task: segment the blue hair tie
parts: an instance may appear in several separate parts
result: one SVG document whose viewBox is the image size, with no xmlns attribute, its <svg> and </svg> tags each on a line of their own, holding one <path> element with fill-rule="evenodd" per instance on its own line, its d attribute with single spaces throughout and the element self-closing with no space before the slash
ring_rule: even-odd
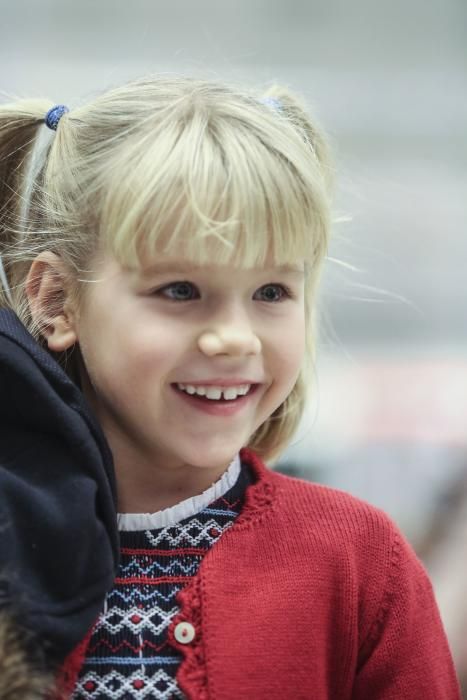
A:
<svg viewBox="0 0 467 700">
<path fill-rule="evenodd" d="M 261 99 L 260 102 L 265 105 L 273 109 L 274 111 L 281 112 L 283 111 L 283 106 L 282 102 L 278 99 L 273 97 L 268 96 Z"/>
<path fill-rule="evenodd" d="M 59 122 L 62 116 L 70 110 L 64 105 L 56 105 L 47 111 L 44 119 L 45 123 L 49 129 L 56 131 Z"/>
</svg>

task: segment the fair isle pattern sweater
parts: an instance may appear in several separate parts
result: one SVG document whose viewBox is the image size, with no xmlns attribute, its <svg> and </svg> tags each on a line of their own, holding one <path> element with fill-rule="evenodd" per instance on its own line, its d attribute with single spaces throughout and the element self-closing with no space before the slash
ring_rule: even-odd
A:
<svg viewBox="0 0 467 700">
<path fill-rule="evenodd" d="M 253 481 L 247 486 L 241 512 L 204 555 L 196 573 L 175 597 L 180 610 L 172 620 L 166 635 L 171 648 L 183 657 L 176 674 L 176 683 L 188 700 L 393 700 L 461 700 L 460 691 L 444 630 L 426 571 L 397 527 L 382 511 L 346 493 L 270 471 L 251 449 L 240 450 L 241 463 L 247 465 Z M 57 681 L 65 696 L 74 687 L 89 642 L 86 638 L 67 658 Z"/>
<path fill-rule="evenodd" d="M 238 455 L 221 479 L 202 494 L 154 514 L 125 514 L 118 517 L 121 559 L 118 573 L 113 588 L 106 597 L 105 606 L 92 631 L 81 671 L 72 696 L 73 700 L 177 700 L 185 698 L 176 681 L 176 674 L 183 656 L 168 645 L 167 634 L 169 625 L 180 609 L 176 599 L 177 594 L 194 576 L 205 554 L 233 523 L 241 510 L 244 494 L 249 478 L 246 468 L 242 470 Z M 182 641 L 191 631 L 190 627 L 182 624 L 178 629 Z"/>
</svg>

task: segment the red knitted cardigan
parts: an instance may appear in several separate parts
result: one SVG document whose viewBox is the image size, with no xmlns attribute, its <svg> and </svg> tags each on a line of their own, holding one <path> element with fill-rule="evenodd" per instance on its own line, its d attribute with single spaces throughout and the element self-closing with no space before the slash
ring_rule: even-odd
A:
<svg viewBox="0 0 467 700">
<path fill-rule="evenodd" d="M 381 511 L 345 493 L 270 471 L 250 449 L 241 450 L 241 461 L 249 463 L 256 481 L 248 487 L 244 508 L 233 525 L 207 553 L 191 583 L 178 594 L 180 610 L 169 627 L 169 643 L 184 655 L 176 679 L 189 700 L 445 700 L 459 700 L 461 696 L 452 661 L 429 579 L 420 561 L 392 521 Z M 86 639 L 64 664 L 60 682 L 65 696 L 73 687 L 86 651 Z M 174 629 L 180 621 L 191 622 L 196 632 L 191 644 L 176 641 Z"/>
</svg>

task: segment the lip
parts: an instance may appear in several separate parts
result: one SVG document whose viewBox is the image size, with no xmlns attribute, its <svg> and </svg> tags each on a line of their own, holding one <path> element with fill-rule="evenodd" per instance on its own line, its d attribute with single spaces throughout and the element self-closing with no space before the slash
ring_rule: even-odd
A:
<svg viewBox="0 0 467 700">
<path fill-rule="evenodd" d="M 241 411 L 250 403 L 260 386 L 260 384 L 255 384 L 246 395 L 238 398 L 229 402 L 221 403 L 214 401 L 204 401 L 197 399 L 183 391 L 178 389 L 176 385 L 171 385 L 174 392 L 183 403 L 203 413 L 214 416 L 225 417 L 231 416 Z"/>
</svg>

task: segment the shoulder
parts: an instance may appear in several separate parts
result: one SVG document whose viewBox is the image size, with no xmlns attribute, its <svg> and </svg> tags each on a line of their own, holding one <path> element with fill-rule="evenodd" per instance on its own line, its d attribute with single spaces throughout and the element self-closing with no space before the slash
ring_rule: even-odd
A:
<svg viewBox="0 0 467 700">
<path fill-rule="evenodd" d="M 247 460 L 259 481 L 264 483 L 271 492 L 270 507 L 271 517 L 264 520 L 265 538 L 273 539 L 280 548 L 289 551 L 291 547 L 305 562 L 311 557 L 320 562 L 323 572 L 335 580 L 347 580 L 360 596 L 372 598 L 375 603 L 403 577 L 409 576 L 427 586 L 427 577 L 423 566 L 410 544 L 390 516 L 380 509 L 357 497 L 338 489 L 282 474 L 269 468 L 252 451 L 246 451 Z"/>
<path fill-rule="evenodd" d="M 322 525 L 331 526 L 338 522 L 347 526 L 349 531 L 367 529 L 374 530 L 375 526 L 384 529 L 392 527 L 393 523 L 385 512 L 371 504 L 343 490 L 303 479 L 286 475 L 279 472 L 271 470 L 269 478 L 275 489 L 276 498 L 281 507 L 287 509 L 293 508 L 303 517 L 307 520 L 314 520 Z"/>
<path fill-rule="evenodd" d="M 344 540 L 348 541 L 357 538 L 359 542 L 364 534 L 368 539 L 385 537 L 390 540 L 400 534 L 394 522 L 385 512 L 369 503 L 342 490 L 302 479 L 285 475 L 266 466 L 262 460 L 251 450 L 242 450 L 242 460 L 247 462 L 258 482 L 271 491 L 271 499 L 276 517 L 293 522 L 295 528 L 301 527 L 305 530 L 317 530 L 330 537 L 334 532 L 340 541 Z"/>
<path fill-rule="evenodd" d="M 274 510 L 278 519 L 293 522 L 293 528 L 295 532 L 299 531 L 304 539 L 312 538 L 328 550 L 342 554 L 364 570 L 380 568 L 382 574 L 389 575 L 392 569 L 396 568 L 401 556 L 415 569 L 423 568 L 411 545 L 395 521 L 383 510 L 345 491 L 271 471 L 270 481 L 274 486 L 275 499 Z"/>
</svg>

